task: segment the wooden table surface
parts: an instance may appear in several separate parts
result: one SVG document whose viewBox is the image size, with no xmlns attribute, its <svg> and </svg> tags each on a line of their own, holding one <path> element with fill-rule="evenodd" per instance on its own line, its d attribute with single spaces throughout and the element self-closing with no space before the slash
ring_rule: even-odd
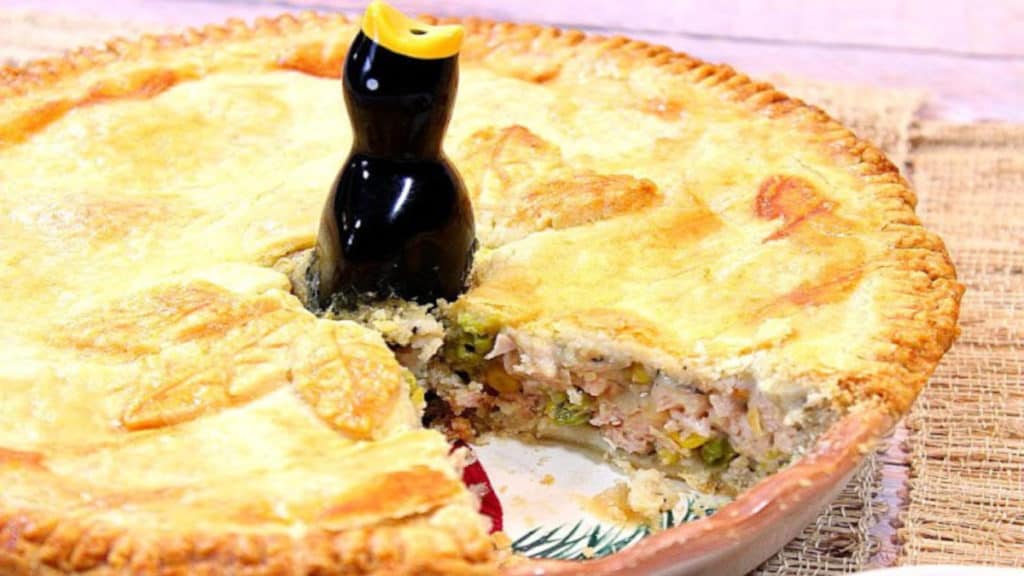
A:
<svg viewBox="0 0 1024 576">
<path fill-rule="evenodd" d="M 443 15 L 473 15 L 496 19 L 544 23 L 606 34 L 622 34 L 666 45 L 710 61 L 725 62 L 753 76 L 769 79 L 781 75 L 836 82 L 898 88 L 920 88 L 929 95 L 922 117 L 962 122 L 995 120 L 1024 122 L 1024 0 L 860 0 L 853 2 L 826 0 L 393 0 L 394 4 L 410 12 Z M 358 13 L 369 0 L 0 0 L 3 10 L 32 11 L 53 18 L 68 17 L 129 23 L 128 33 L 149 25 L 163 28 L 197 25 L 234 17 L 251 18 L 293 10 L 335 10 Z M 31 46 L 18 56 L 27 58 L 45 54 L 44 37 L 36 54 Z"/>
</svg>

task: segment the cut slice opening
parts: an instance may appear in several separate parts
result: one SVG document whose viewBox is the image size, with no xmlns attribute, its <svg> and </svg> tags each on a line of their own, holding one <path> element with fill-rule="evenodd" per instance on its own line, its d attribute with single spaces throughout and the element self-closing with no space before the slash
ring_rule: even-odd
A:
<svg viewBox="0 0 1024 576">
<path fill-rule="evenodd" d="M 655 468 L 704 492 L 736 494 L 784 466 L 805 451 L 839 415 L 827 398 L 812 398 L 804 394 L 775 394 L 766 392 L 748 370 L 721 374 L 713 378 L 695 376 L 686 366 L 672 370 L 636 356 L 626 347 L 604 338 L 530 333 L 475 314 L 455 311 L 448 304 L 423 305 L 397 300 L 389 300 L 351 310 L 333 309 L 320 313 L 332 319 L 357 321 L 380 332 L 399 360 L 415 376 L 426 405 L 423 423 L 466 441 L 484 431 L 572 443 L 603 453 L 624 467 Z M 292 272 L 293 284 L 304 282 L 304 273 Z M 303 289 L 294 292 L 303 300 Z"/>
<path fill-rule="evenodd" d="M 816 437 L 837 417 L 827 401 L 799 395 L 784 397 L 765 393 L 751 373 L 724 374 L 712 380 L 692 376 L 684 365 L 680 374 L 633 357 L 628 350 L 602 339 L 533 334 L 486 322 L 465 313 L 448 320 L 445 343 L 422 379 L 455 416 L 468 419 L 473 428 L 580 443 L 636 466 L 656 468 L 701 490 L 735 494 L 785 465 L 811 445 Z"/>
</svg>

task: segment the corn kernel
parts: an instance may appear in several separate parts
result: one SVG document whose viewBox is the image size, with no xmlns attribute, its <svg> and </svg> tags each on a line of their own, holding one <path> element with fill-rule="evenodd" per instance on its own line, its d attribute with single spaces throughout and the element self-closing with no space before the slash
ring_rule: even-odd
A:
<svg viewBox="0 0 1024 576">
<path fill-rule="evenodd" d="M 410 373 L 406 378 L 412 381 L 409 385 L 409 397 L 414 406 L 417 410 L 421 410 L 426 406 L 425 395 L 425 390 L 416 383 L 416 379 Z"/>
<path fill-rule="evenodd" d="M 761 422 L 759 410 L 754 406 L 748 407 L 747 416 L 748 423 L 752 431 L 758 436 L 762 436 L 764 433 Z"/>
<path fill-rule="evenodd" d="M 690 433 L 684 438 L 681 437 L 678 432 L 670 432 L 668 435 L 672 438 L 674 442 L 684 449 L 688 449 L 690 450 L 698 448 L 707 442 L 710 438 L 696 433 Z"/>
<path fill-rule="evenodd" d="M 520 391 L 520 382 L 498 366 L 492 366 L 487 369 L 483 379 L 484 383 L 489 387 L 502 394 L 514 394 Z"/>
<path fill-rule="evenodd" d="M 642 364 L 633 363 L 630 368 L 630 379 L 632 383 L 639 385 L 649 385 L 652 381 L 651 375 Z"/>
<path fill-rule="evenodd" d="M 679 454 L 675 451 L 659 448 L 656 452 L 659 462 L 663 466 L 670 466 L 676 464 L 679 459 Z"/>
</svg>

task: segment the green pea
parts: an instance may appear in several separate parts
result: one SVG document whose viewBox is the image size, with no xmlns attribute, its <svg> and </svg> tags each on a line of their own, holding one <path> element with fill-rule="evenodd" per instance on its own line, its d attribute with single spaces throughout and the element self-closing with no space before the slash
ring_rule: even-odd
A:
<svg viewBox="0 0 1024 576">
<path fill-rule="evenodd" d="M 456 325 L 446 346 L 445 355 L 447 362 L 457 369 L 470 370 L 481 364 L 484 358 L 493 348 L 495 339 L 495 327 L 489 322 L 484 321 L 467 314 L 460 314 L 457 319 Z"/>
<path fill-rule="evenodd" d="M 579 404 L 574 404 L 569 401 L 565 393 L 558 392 L 550 395 L 547 403 L 545 407 L 545 414 L 552 420 L 557 423 L 562 425 L 575 426 L 582 425 L 588 422 L 592 416 L 593 412 L 592 400 L 586 396 L 582 398 Z"/>
<path fill-rule="evenodd" d="M 700 447 L 700 452 L 701 458 L 705 465 L 712 467 L 716 467 L 724 465 L 731 461 L 737 455 L 727 438 L 723 436 L 719 436 L 709 440 Z"/>
</svg>

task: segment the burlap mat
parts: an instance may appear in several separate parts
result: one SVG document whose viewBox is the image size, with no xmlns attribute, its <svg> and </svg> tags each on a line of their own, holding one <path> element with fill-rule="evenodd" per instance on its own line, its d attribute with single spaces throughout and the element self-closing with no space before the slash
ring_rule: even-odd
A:
<svg viewBox="0 0 1024 576">
<path fill-rule="evenodd" d="M 915 115 L 926 97 L 922 93 L 775 79 L 784 90 L 826 109 L 863 137 L 877 143 L 914 182 L 920 198 L 919 213 L 926 224 L 944 236 L 968 290 L 963 303 L 962 320 L 963 334 L 894 438 L 873 454 L 842 494 L 802 535 L 759 569 L 758 574 L 825 575 L 847 573 L 875 566 L 943 562 L 1024 565 L 1024 299 L 1024 126 L 988 126 L 914 125 Z M 96 43 L 115 35 L 131 36 L 154 26 L 0 10 L 0 62 L 52 55 L 70 47 Z"/>
<path fill-rule="evenodd" d="M 920 199 L 918 211 L 926 225 L 944 237 L 967 291 L 961 304 L 961 334 L 907 420 L 910 431 L 911 470 L 909 506 L 903 514 L 901 563 L 976 563 L 1024 566 L 1024 126 L 925 124 L 913 134 L 910 170 Z"/>
</svg>

